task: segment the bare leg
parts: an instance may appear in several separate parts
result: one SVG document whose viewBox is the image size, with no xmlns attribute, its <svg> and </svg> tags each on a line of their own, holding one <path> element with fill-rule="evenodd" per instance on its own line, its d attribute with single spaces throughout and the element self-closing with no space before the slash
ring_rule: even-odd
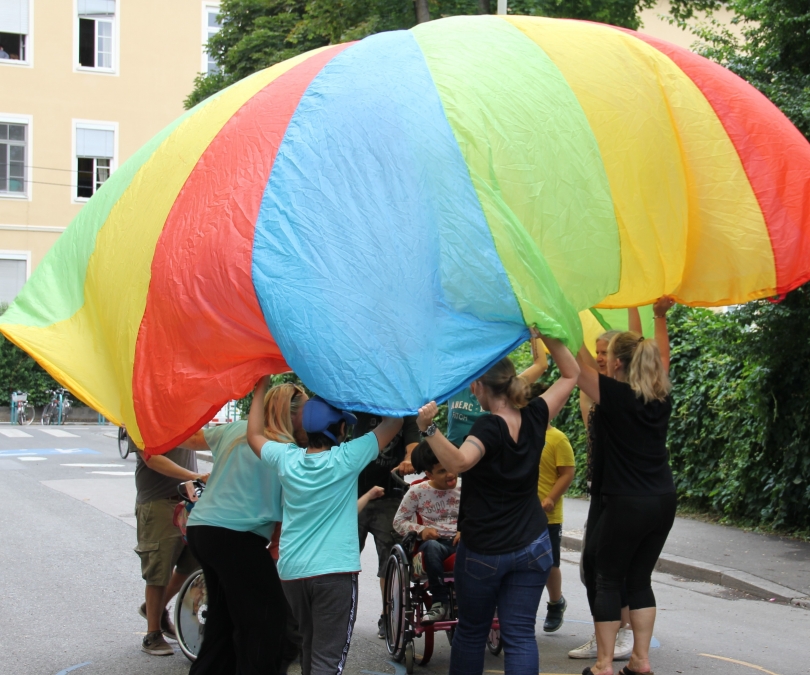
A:
<svg viewBox="0 0 810 675">
<path fill-rule="evenodd" d="M 631 616 L 629 606 L 625 606 L 621 608 L 621 627 L 626 628 L 630 627 L 631 621 Z"/>
<path fill-rule="evenodd" d="M 630 613 L 634 636 L 634 645 L 633 652 L 628 663 L 630 669 L 640 673 L 645 673 L 650 672 L 649 651 L 656 615 L 656 607 L 650 607 L 631 611 Z"/>
<path fill-rule="evenodd" d="M 163 606 L 165 609 L 169 602 L 179 591 L 183 584 L 188 578 L 189 575 L 179 573 L 175 570 L 165 591 L 165 596 Z"/>
<path fill-rule="evenodd" d="M 595 632 L 597 643 L 597 662 L 592 668 L 593 675 L 613 675 L 612 664 L 616 638 L 621 622 L 619 621 L 612 621 L 608 622 L 595 622 Z"/>
<path fill-rule="evenodd" d="M 167 587 L 163 586 L 147 585 L 145 594 L 147 621 L 147 632 L 151 633 L 161 630 L 160 625 L 161 616 L 166 606 L 164 600 Z"/>
<path fill-rule="evenodd" d="M 562 589 L 561 591 L 562 579 L 560 568 L 552 567 L 550 571 L 546 586 L 548 593 L 549 602 L 555 603 L 559 601 L 562 596 Z"/>
</svg>

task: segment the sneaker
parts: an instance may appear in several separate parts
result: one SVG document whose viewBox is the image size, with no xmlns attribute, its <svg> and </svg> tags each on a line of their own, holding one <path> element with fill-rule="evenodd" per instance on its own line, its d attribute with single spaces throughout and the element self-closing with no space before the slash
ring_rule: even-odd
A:
<svg viewBox="0 0 810 675">
<path fill-rule="evenodd" d="M 448 608 L 442 603 L 438 602 L 434 602 L 419 622 L 424 625 L 433 623 L 445 619 Z"/>
<path fill-rule="evenodd" d="M 547 602 L 547 615 L 544 622 L 543 631 L 549 633 L 557 631 L 563 624 L 563 616 L 567 608 L 567 603 L 564 597 L 561 596 L 560 600 L 555 603 Z"/>
<path fill-rule="evenodd" d="M 378 628 L 377 637 L 380 639 L 385 639 L 384 617 L 385 616 L 381 615 L 378 621 Z"/>
<path fill-rule="evenodd" d="M 176 641 L 177 640 L 175 627 L 169 617 L 168 609 L 164 609 L 160 622 L 161 630 L 164 636 L 165 637 Z M 139 608 L 139 614 L 145 619 L 147 619 L 146 608 L 146 604 L 144 601 Z"/>
<path fill-rule="evenodd" d="M 632 653 L 634 645 L 634 636 L 631 628 L 627 628 L 621 627 L 618 632 L 614 649 L 614 660 L 628 660 Z"/>
<path fill-rule="evenodd" d="M 569 658 L 578 659 L 595 659 L 597 655 L 597 647 L 595 635 L 592 635 L 589 641 L 577 648 L 568 652 Z"/>
<path fill-rule="evenodd" d="M 169 655 L 173 655 L 174 651 L 164 638 L 161 631 L 156 631 L 147 634 L 143 639 L 141 649 L 148 654 L 164 656 Z"/>
</svg>

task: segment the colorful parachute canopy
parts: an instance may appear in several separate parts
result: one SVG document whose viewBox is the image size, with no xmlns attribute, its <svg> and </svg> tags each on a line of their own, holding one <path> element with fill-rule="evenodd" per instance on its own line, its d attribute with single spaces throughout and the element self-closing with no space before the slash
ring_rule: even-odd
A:
<svg viewBox="0 0 810 675">
<path fill-rule="evenodd" d="M 596 24 L 539 18 L 480 16 L 446 19 L 311 52 L 257 73 L 199 105 L 164 130 L 116 171 L 67 229 L 2 319 L 2 332 L 38 359 L 64 385 L 115 422 L 125 422 L 135 442 L 153 452 L 164 452 L 208 420 L 224 401 L 247 392 L 259 374 L 295 370 L 307 385 L 337 405 L 401 415 L 432 399 L 446 398 L 523 340 L 533 325 L 577 348 L 582 335 L 577 313 L 592 306 L 619 307 L 646 304 L 665 293 L 692 305 L 723 305 L 786 292 L 810 278 L 810 145 L 771 103 L 735 75 L 692 53 L 644 35 Z"/>
</svg>

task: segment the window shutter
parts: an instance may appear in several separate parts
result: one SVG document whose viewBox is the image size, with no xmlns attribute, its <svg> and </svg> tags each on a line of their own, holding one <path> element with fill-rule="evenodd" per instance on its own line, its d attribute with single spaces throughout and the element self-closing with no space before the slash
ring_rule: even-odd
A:
<svg viewBox="0 0 810 675">
<path fill-rule="evenodd" d="M 76 133 L 76 153 L 78 157 L 107 158 L 113 159 L 114 155 L 114 131 L 110 130 L 105 130 L 81 128 L 77 128 Z"/>
<path fill-rule="evenodd" d="M 12 302 L 21 289 L 26 280 L 26 272 L 27 264 L 25 260 L 5 259 L 0 259 L 0 302 L 7 303 Z"/>
<path fill-rule="evenodd" d="M 27 35 L 29 31 L 29 13 L 28 0 L 0 0 L 0 32 L 16 34 L 23 34 Z"/>
<path fill-rule="evenodd" d="M 81 16 L 85 16 L 104 15 L 109 16 L 115 14 L 115 0 L 78 0 L 78 14 Z"/>
</svg>

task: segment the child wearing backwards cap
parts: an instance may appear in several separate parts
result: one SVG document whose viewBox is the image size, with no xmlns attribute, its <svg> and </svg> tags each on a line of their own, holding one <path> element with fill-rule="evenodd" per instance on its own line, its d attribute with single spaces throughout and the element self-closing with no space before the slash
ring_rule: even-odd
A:
<svg viewBox="0 0 810 675">
<path fill-rule="evenodd" d="M 357 596 L 357 573 L 361 570 L 357 524 L 357 480 L 360 473 L 394 437 L 402 425 L 402 419 L 387 418 L 370 433 L 345 443 L 348 427 L 357 421 L 354 415 L 337 409 L 318 397 L 311 398 L 303 407 L 302 424 L 308 435 L 308 447 L 272 442 L 265 437 L 262 404 L 268 378 L 262 378 L 257 385 L 248 419 L 247 440 L 254 452 L 277 471 L 283 492 L 283 511 L 278 570 L 288 601 L 298 622 L 303 641 L 302 675 L 332 675 L 343 672 L 356 616 Z"/>
</svg>

